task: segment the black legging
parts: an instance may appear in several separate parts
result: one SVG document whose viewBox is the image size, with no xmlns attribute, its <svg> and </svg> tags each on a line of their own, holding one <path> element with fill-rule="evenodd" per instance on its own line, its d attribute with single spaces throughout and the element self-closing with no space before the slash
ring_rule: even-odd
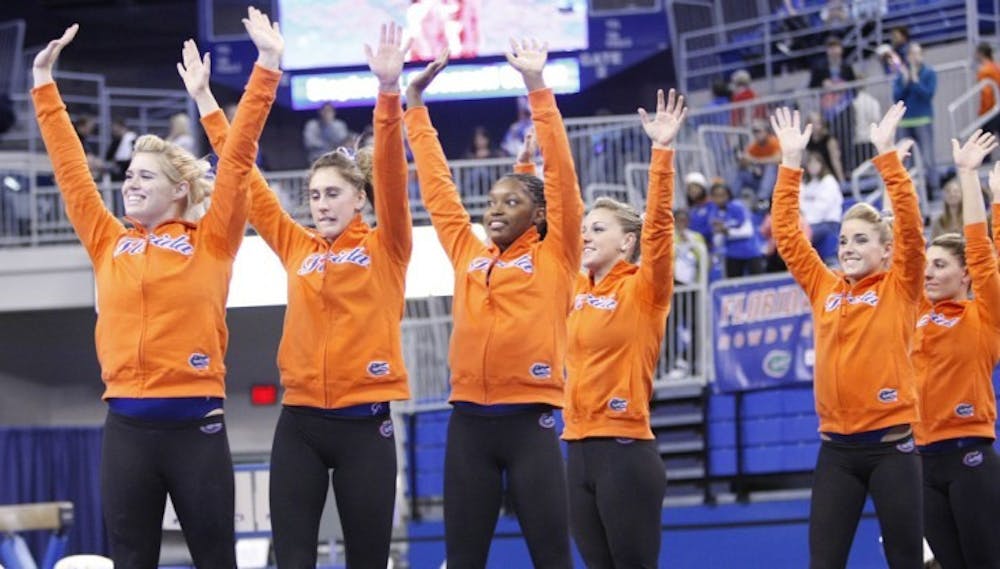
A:
<svg viewBox="0 0 1000 569">
<path fill-rule="evenodd" d="M 927 454 L 922 457 L 924 478 L 924 508 L 926 536 L 937 561 L 946 569 L 1000 569 L 1000 458 L 989 441 L 953 451 L 940 454 Z"/>
<path fill-rule="evenodd" d="M 664 466 L 654 440 L 590 438 L 568 443 L 568 466 L 567 471 L 571 525 L 575 542 L 588 569 L 657 569 L 660 548 L 662 504 L 667 484 Z"/>
<path fill-rule="evenodd" d="M 154 569 L 158 566 L 165 501 L 169 493 L 195 566 L 200 569 L 235 569 L 234 475 L 230 451 L 222 415 L 174 423 L 149 422 L 109 413 L 106 420 L 103 439 L 101 472 L 102 502 L 114 566 L 133 569 Z"/>
<path fill-rule="evenodd" d="M 316 568 L 318 534 L 325 500 L 331 480 L 343 529 L 347 566 L 353 569 L 385 569 L 389 555 L 396 490 L 396 456 L 392 423 L 388 416 L 349 418 L 333 418 L 311 409 L 283 407 L 276 429 L 271 457 L 270 506 L 275 555 L 279 569 Z"/>
<path fill-rule="evenodd" d="M 911 569 L 923 567 L 923 547 L 922 492 L 920 457 L 916 454 L 912 436 L 899 441 L 865 444 L 824 441 L 819 452 L 812 490 L 809 533 L 810 565 L 812 569 L 841 569 L 845 566 L 867 494 L 872 496 L 882 533 L 886 558 L 891 569 Z"/>
<path fill-rule="evenodd" d="M 485 567 L 490 544 L 500 510 L 505 478 L 510 500 L 525 538 L 534 567 L 540 569 L 570 569 L 572 565 L 569 541 L 567 493 L 564 466 L 551 411 L 528 411 L 509 415 L 489 416 L 475 415 L 456 406 L 449 420 L 445 461 L 444 502 L 447 565 L 449 569 L 477 569 Z"/>
</svg>

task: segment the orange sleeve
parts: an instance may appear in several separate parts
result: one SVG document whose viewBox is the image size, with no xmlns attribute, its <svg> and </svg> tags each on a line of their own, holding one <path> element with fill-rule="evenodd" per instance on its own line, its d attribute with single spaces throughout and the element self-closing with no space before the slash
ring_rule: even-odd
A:
<svg viewBox="0 0 1000 569">
<path fill-rule="evenodd" d="M 42 137 L 52 163 L 56 181 L 61 193 L 68 218 L 91 259 L 96 263 L 99 256 L 108 251 L 113 244 L 116 237 L 125 231 L 124 226 L 109 212 L 102 199 L 88 166 L 85 152 L 54 82 L 33 89 L 32 94 L 36 115 Z"/>
<path fill-rule="evenodd" d="M 824 263 L 802 230 L 801 223 L 799 192 L 801 185 L 802 170 L 790 168 L 782 165 L 779 169 L 778 176 L 772 198 L 771 219 L 773 236 L 778 252 L 786 264 L 790 273 L 808 295 L 811 301 L 815 301 L 824 280 L 837 278 Z"/>
<path fill-rule="evenodd" d="M 674 221 L 672 209 L 674 194 L 674 149 L 653 149 L 649 172 L 646 210 L 640 239 L 639 288 L 641 296 L 656 307 L 669 307 L 673 292 Z"/>
<path fill-rule="evenodd" d="M 377 240 L 395 260 L 403 264 L 408 263 L 412 252 L 412 223 L 408 195 L 408 170 L 403 141 L 402 122 L 403 114 L 399 93 L 380 93 L 374 111 L 374 134 L 373 177 L 374 207 L 378 225 Z"/>
<path fill-rule="evenodd" d="M 992 249 L 986 223 L 983 222 L 964 226 L 964 231 L 966 242 L 966 264 L 971 277 L 974 300 L 979 306 L 979 313 L 986 323 L 994 329 L 994 334 L 1000 333 L 1000 318 L 997 313 L 1000 308 L 1000 276 L 997 259 Z"/>
<path fill-rule="evenodd" d="M 270 188 L 260 171 L 254 166 L 251 172 L 249 181 L 250 195 L 249 221 L 256 231 L 279 257 L 286 267 L 296 244 L 309 238 L 307 231 L 285 212 L 275 191 Z M 201 123 L 216 154 L 221 153 L 229 130 L 229 124 L 221 108 L 201 118 Z"/>
<path fill-rule="evenodd" d="M 547 88 L 530 92 L 528 97 L 537 139 L 543 157 L 544 190 L 546 202 L 546 219 L 547 233 L 541 247 L 550 249 L 564 260 L 566 268 L 574 272 L 578 271 L 581 263 L 582 247 L 581 227 L 584 213 L 584 207 L 567 136 L 552 90 Z"/>
<path fill-rule="evenodd" d="M 1000 255 L 1000 203 L 993 203 L 991 206 L 991 213 L 993 232 L 993 243 L 997 254 Z"/>
<path fill-rule="evenodd" d="M 255 65 L 245 92 L 239 103 L 235 121 L 226 139 L 219 158 L 214 191 L 208 212 L 201 221 L 200 228 L 206 231 L 207 239 L 215 244 L 220 251 L 231 257 L 235 256 L 243 237 L 249 208 L 248 181 L 257 153 L 257 143 L 274 99 L 281 73 Z"/>
<path fill-rule="evenodd" d="M 523 174 L 533 175 L 537 175 L 537 170 L 534 162 L 525 163 L 515 162 L 513 169 L 514 173 Z"/>
<path fill-rule="evenodd" d="M 408 109 L 404 115 L 406 130 L 416 166 L 421 196 L 442 246 L 454 266 L 474 247 L 482 243 L 471 230 L 471 218 L 463 206 L 435 130 L 431 123 L 427 107 L 422 106 Z"/>
<path fill-rule="evenodd" d="M 922 218 L 919 208 L 919 203 L 912 181 L 903 166 L 894 148 L 874 158 L 873 162 L 885 183 L 887 193 L 891 202 L 894 216 L 893 227 L 893 248 L 891 269 L 890 273 L 910 300 L 917 303 L 923 293 L 926 252 Z"/>
</svg>

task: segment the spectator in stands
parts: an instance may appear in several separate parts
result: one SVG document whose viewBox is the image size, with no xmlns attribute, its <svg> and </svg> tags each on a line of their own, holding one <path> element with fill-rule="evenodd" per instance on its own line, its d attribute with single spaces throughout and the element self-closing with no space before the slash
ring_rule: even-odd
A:
<svg viewBox="0 0 1000 569">
<path fill-rule="evenodd" d="M 944 234 L 953 233 L 961 234 L 963 225 L 962 192 L 957 177 L 953 176 L 946 180 L 942 187 L 943 199 L 943 212 L 932 220 L 930 231 L 930 238 L 934 239 Z"/>
<path fill-rule="evenodd" d="M 910 137 L 916 141 L 923 161 L 927 183 L 928 200 L 933 200 L 939 189 L 939 181 L 936 168 L 933 120 L 933 99 L 937 85 L 937 76 L 935 71 L 923 63 L 922 46 L 916 42 L 910 42 L 908 48 L 908 64 L 897 66 L 893 89 L 893 98 L 898 101 L 902 101 L 906 107 L 906 115 L 900 124 L 900 137 Z"/>
<path fill-rule="evenodd" d="M 276 563 L 283 567 L 317 567 L 317 540 L 324 503 L 331 481 L 344 531 L 346 566 L 384 568 L 388 561 L 393 523 L 397 465 L 389 401 L 409 399 L 406 368 L 402 356 L 400 322 L 404 309 L 404 282 L 412 246 L 399 81 L 406 52 L 400 26 L 383 25 L 376 49 L 364 48 L 378 91 L 374 113 L 377 146 L 353 152 L 341 146 L 312 163 L 306 181 L 314 230 L 302 226 L 285 213 L 261 174 L 254 170 L 250 180 L 250 222 L 289 270 L 287 310 L 277 359 L 285 396 L 275 432 L 271 457 L 270 508 Z M 198 107 L 206 133 L 215 148 L 225 148 L 230 130 L 209 87 L 208 72 L 193 42 L 185 44 L 185 85 Z M 369 202 L 373 204 L 378 225 L 372 229 L 360 214 Z"/>
<path fill-rule="evenodd" d="M 985 87 L 980 94 L 979 117 L 985 114 L 995 105 L 995 90 L 1000 88 L 1000 66 L 994 61 L 992 46 L 987 42 L 981 42 L 976 48 L 976 59 L 979 66 L 977 73 L 977 82 L 990 79 L 995 85 Z M 983 129 L 989 132 L 1000 134 L 1000 112 L 983 125 Z"/>
<path fill-rule="evenodd" d="M 190 117 L 185 113 L 176 113 L 170 117 L 170 126 L 168 134 L 165 139 L 170 142 L 197 156 L 197 145 L 192 130 L 190 122 Z"/>
<path fill-rule="evenodd" d="M 708 216 L 709 197 L 708 193 L 709 183 L 706 177 L 701 172 L 691 172 L 684 178 L 687 209 L 690 219 L 690 229 L 700 234 L 706 243 L 711 243 L 712 231 Z"/>
<path fill-rule="evenodd" d="M 856 77 L 853 67 L 845 62 L 843 58 L 843 47 L 841 39 L 835 35 L 829 35 L 826 40 L 826 58 L 816 65 L 812 67 L 808 86 L 812 89 L 829 86 L 825 81 L 832 80 L 834 85 L 841 83 L 855 81 Z"/>
<path fill-rule="evenodd" d="M 852 112 L 854 123 L 854 136 L 853 147 L 848 162 L 854 168 L 874 157 L 874 153 L 870 138 L 870 125 L 878 122 L 882 115 L 881 106 L 878 100 L 870 94 L 863 82 L 857 87 L 852 104 Z M 860 73 L 857 78 L 862 81 L 865 77 Z"/>
<path fill-rule="evenodd" d="M 658 567 L 662 532 L 662 504 L 667 480 L 650 423 L 652 388 L 674 291 L 674 221 L 671 209 L 674 188 L 673 141 L 686 115 L 682 99 L 672 89 L 665 103 L 663 91 L 658 92 L 655 118 L 639 111 L 644 130 L 652 143 L 645 217 L 629 205 L 600 197 L 583 221 L 582 265 L 585 274 L 576 279 L 573 306 L 566 321 L 568 344 L 566 355 L 567 378 L 564 439 L 567 443 L 567 471 L 571 524 L 576 544 L 586 567 Z M 535 567 L 572 567 L 535 562 Z M 629 560 L 618 564 L 610 560 Z"/>
<path fill-rule="evenodd" d="M 139 135 L 128 127 L 124 119 L 119 117 L 113 120 L 111 126 L 111 142 L 109 146 L 105 161 L 108 166 L 108 170 L 113 181 L 119 181 L 124 179 L 125 172 L 132 158 L 134 144 Z"/>
<path fill-rule="evenodd" d="M 532 122 L 530 108 L 527 97 L 517 97 L 517 118 L 509 127 L 501 143 L 502 150 L 509 156 L 517 156 L 524 143 L 526 133 L 532 128 Z"/>
<path fill-rule="evenodd" d="M 488 240 L 485 244 L 472 230 L 469 214 L 464 208 L 421 95 L 447 63 L 447 51 L 408 83 L 404 122 L 415 159 L 421 194 L 439 239 L 456 271 L 450 363 L 452 409 L 446 444 L 444 472 L 444 505 L 445 549 L 449 567 L 485 567 L 503 493 L 510 495 L 535 566 L 571 568 L 566 477 L 551 408 L 564 405 L 563 366 L 567 342 L 566 319 L 581 266 L 583 203 L 567 135 L 552 89 L 546 86 L 543 72 L 548 53 L 546 47 L 534 41 L 513 42 L 506 59 L 525 82 L 537 141 L 544 157 L 544 182 L 518 166 L 517 172 L 502 177 L 491 187 L 483 220 Z"/>
<path fill-rule="evenodd" d="M 700 269 L 707 260 L 701 257 L 702 253 L 707 251 L 707 245 L 702 234 L 690 228 L 691 216 L 687 209 L 682 208 L 674 210 L 675 224 L 675 264 L 674 279 L 675 283 L 683 285 L 696 284 Z"/>
<path fill-rule="evenodd" d="M 712 243 L 712 253 L 724 260 L 725 276 L 730 278 L 763 273 L 765 265 L 757 228 L 753 225 L 752 214 L 742 201 L 733 199 L 733 192 L 726 183 L 720 180 L 713 184 L 709 194 L 711 199 L 707 213 L 713 232 Z"/>
<path fill-rule="evenodd" d="M 349 145 L 351 134 L 345 122 L 337 117 L 335 108 L 332 103 L 326 102 L 318 110 L 316 116 L 305 123 L 302 134 L 303 143 L 309 163 L 315 162 L 319 157 L 340 147 Z"/>
<path fill-rule="evenodd" d="M 744 103 L 756 99 L 756 94 L 751 85 L 751 77 L 749 72 L 741 69 L 734 72 L 731 77 L 732 88 L 731 91 L 731 103 L 735 104 Z M 766 109 L 762 106 L 755 106 L 750 108 L 739 108 L 733 110 L 731 118 L 733 126 L 746 126 L 754 118 L 763 118 L 766 114 Z"/>
<path fill-rule="evenodd" d="M 96 179 L 100 177 L 105 168 L 105 163 L 100 154 L 100 146 L 98 138 L 98 122 L 96 117 L 90 114 L 81 114 L 73 121 L 73 125 L 78 138 L 83 146 L 89 169 Z"/>
<path fill-rule="evenodd" d="M 732 95 L 729 84 L 722 80 L 717 80 L 712 83 L 711 90 L 712 98 L 705 108 L 707 112 L 703 112 L 702 117 L 698 124 L 708 124 L 720 126 L 729 126 L 731 122 L 731 117 L 729 112 L 723 111 L 718 111 L 712 112 L 712 109 L 728 106 L 732 103 L 731 99 Z"/>
<path fill-rule="evenodd" d="M 822 157 L 828 168 L 834 175 L 840 184 L 847 180 L 842 160 L 840 140 L 831 133 L 827 124 L 818 112 L 810 112 L 807 116 L 807 124 L 812 126 L 810 138 L 807 149 L 811 152 L 816 152 Z"/>
<path fill-rule="evenodd" d="M 772 191 L 777 172 L 777 165 L 780 160 L 780 149 L 776 137 L 769 132 L 766 122 L 762 120 L 754 120 L 751 129 L 752 138 L 745 151 L 739 156 L 737 177 L 734 186 L 740 189 L 751 188 L 756 196 L 762 198 L 767 198 Z"/>
<path fill-rule="evenodd" d="M 828 264 L 835 260 L 840 226 L 840 220 L 843 214 L 843 195 L 839 184 L 819 154 L 815 152 L 808 152 L 806 159 L 806 164 L 800 196 L 800 206 L 803 217 L 810 227 L 812 236 L 811 243 Z"/>
<path fill-rule="evenodd" d="M 486 159 L 499 157 L 503 155 L 498 148 L 493 145 L 492 138 L 487 128 L 480 125 L 473 128 L 472 138 L 464 157 L 468 159 Z"/>
<path fill-rule="evenodd" d="M 992 247 L 977 169 L 997 145 L 996 136 L 979 130 L 963 145 L 952 139 L 953 155 L 961 189 L 963 234 L 947 234 L 933 239 L 927 251 L 927 263 L 924 275 L 924 291 L 913 340 L 913 365 L 917 380 L 920 421 L 914 428 L 923 468 L 924 533 L 937 561 L 945 568 L 1000 567 L 1000 459 L 994 446 L 997 425 L 996 396 L 991 375 L 1000 357 L 1000 281 L 996 253 Z M 994 165 L 990 181 L 1000 183 L 1000 164 Z"/>
<path fill-rule="evenodd" d="M 782 148 L 782 161 L 772 207 L 774 232 L 779 251 L 790 271 L 809 298 L 814 324 L 815 343 L 814 386 L 821 443 L 813 478 L 809 528 L 810 567 L 845 568 L 866 498 L 870 494 L 875 505 L 889 568 L 921 568 L 923 525 L 921 462 L 915 451 L 913 425 L 919 420 L 911 358 L 912 341 L 924 279 L 925 261 L 923 226 L 916 192 L 896 150 L 895 131 L 906 109 L 897 102 L 870 134 L 878 153 L 875 161 L 896 215 L 891 227 L 870 204 L 855 204 L 843 217 L 838 251 L 839 271 L 829 269 L 799 229 L 801 168 L 812 126 L 802 129 L 797 111 L 778 109 L 771 121 Z"/>
<path fill-rule="evenodd" d="M 889 46 L 893 52 L 897 54 L 904 64 L 906 63 L 909 55 L 910 32 L 907 26 L 899 26 L 890 30 L 890 42 Z"/>
<path fill-rule="evenodd" d="M 283 40 L 266 16 L 251 7 L 243 24 L 259 52 L 230 141 L 223 150 L 216 176 L 213 205 L 201 216 L 204 196 L 212 185 L 206 176 L 209 165 L 178 146 L 153 135 L 140 136 L 122 191 L 133 227 L 127 227 L 108 212 L 96 189 L 51 72 L 58 56 L 80 29 L 75 24 L 37 53 L 32 68 L 34 109 L 69 219 L 94 265 L 97 295 L 96 343 L 108 407 L 103 436 L 100 474 L 103 512 L 114 567 L 156 568 L 159 559 L 164 505 L 169 494 L 196 567 L 235 568 L 234 475 L 224 418 L 226 329 L 225 305 L 233 263 L 244 234 L 248 201 L 246 188 L 255 146 L 276 93 Z"/>
</svg>

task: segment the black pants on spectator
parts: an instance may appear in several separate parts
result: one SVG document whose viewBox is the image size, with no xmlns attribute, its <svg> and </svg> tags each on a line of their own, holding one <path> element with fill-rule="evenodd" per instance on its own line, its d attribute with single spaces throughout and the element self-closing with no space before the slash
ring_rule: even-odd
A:
<svg viewBox="0 0 1000 569">
<path fill-rule="evenodd" d="M 397 465 L 392 421 L 386 416 L 347 418 L 325 416 L 320 411 L 284 406 L 276 428 L 271 458 L 270 505 L 275 554 L 279 569 L 315 569 L 317 562 L 317 545 L 321 518 L 329 486 L 332 484 L 343 529 L 346 565 L 352 569 L 384 569 L 388 561 L 395 501 Z"/>
<path fill-rule="evenodd" d="M 667 485 L 665 470 L 654 440 L 602 438 L 589 438 L 568 443 L 568 461 L 567 472 L 571 525 L 575 543 L 588 569 L 656 569 L 659 565 L 662 505 Z"/>
<path fill-rule="evenodd" d="M 103 438 L 101 472 L 102 502 L 114 567 L 133 569 L 154 569 L 158 566 L 165 501 L 169 494 L 185 537 L 195 567 L 199 569 L 235 569 L 234 488 L 234 472 L 222 415 L 174 423 L 149 422 L 108 413 Z"/>
<path fill-rule="evenodd" d="M 766 262 L 763 256 L 746 259 L 738 259 L 727 257 L 725 260 L 726 278 L 734 278 L 744 276 L 763 274 L 766 267 Z"/>
<path fill-rule="evenodd" d="M 1000 458 L 990 442 L 940 454 L 927 454 L 922 457 L 924 480 L 924 509 L 926 537 L 936 559 L 946 569 L 995 569 L 1000 567 Z"/>
<path fill-rule="evenodd" d="M 541 569 L 572 569 L 569 539 L 567 494 L 564 464 L 557 437 L 554 419 L 549 411 L 528 411 L 514 414 L 490 416 L 478 415 L 456 407 L 449 420 L 445 457 L 444 504 L 447 565 L 449 569 L 485 568 L 491 539 L 496 525 L 503 496 L 505 476 L 509 498 L 525 538 L 534 568 Z"/>
<path fill-rule="evenodd" d="M 872 497 L 881 529 L 886 558 L 891 569 L 913 569 L 923 567 L 923 538 L 921 465 L 911 436 L 901 441 L 865 444 L 847 444 L 824 441 L 819 452 L 812 490 L 809 535 L 810 569 L 844 569 L 867 494 Z"/>
</svg>

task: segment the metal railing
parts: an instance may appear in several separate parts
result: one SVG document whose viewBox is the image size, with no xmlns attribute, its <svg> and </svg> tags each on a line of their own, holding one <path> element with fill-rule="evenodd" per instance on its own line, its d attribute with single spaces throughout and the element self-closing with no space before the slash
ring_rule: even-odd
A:
<svg viewBox="0 0 1000 569">
<path fill-rule="evenodd" d="M 950 137 L 964 140 L 976 130 L 982 127 L 1000 112 L 1000 87 L 992 79 L 982 79 L 967 91 L 950 102 L 947 108 L 950 132 Z M 978 105 L 981 95 L 988 90 L 992 92 L 994 104 L 984 114 L 978 115 Z M 959 125 L 965 125 L 961 129 Z"/>
<path fill-rule="evenodd" d="M 824 40 L 829 34 L 838 34 L 848 48 L 848 62 L 862 58 L 883 41 L 883 31 L 901 25 L 909 26 L 913 39 L 925 39 L 938 43 L 961 39 L 978 40 L 980 20 L 976 0 L 941 0 L 930 3 L 911 0 L 896 0 L 889 3 L 887 13 L 879 18 L 879 10 L 854 15 L 846 21 L 836 23 L 824 22 L 820 16 L 825 6 L 817 6 L 801 10 L 792 15 L 780 11 L 758 17 L 723 23 L 681 33 L 675 42 L 675 64 L 679 84 L 687 91 L 707 88 L 714 79 L 727 80 L 733 71 L 747 69 L 764 78 L 770 89 L 774 88 L 774 77 L 790 66 L 799 66 L 825 51 Z"/>
</svg>

